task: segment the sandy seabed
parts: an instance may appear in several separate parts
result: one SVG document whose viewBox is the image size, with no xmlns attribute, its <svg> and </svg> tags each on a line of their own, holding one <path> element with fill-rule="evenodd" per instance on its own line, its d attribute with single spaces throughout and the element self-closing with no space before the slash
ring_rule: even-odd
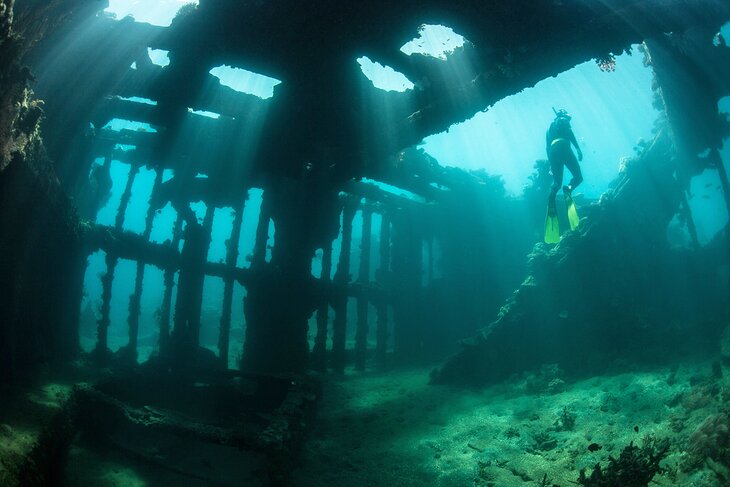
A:
<svg viewBox="0 0 730 487">
<path fill-rule="evenodd" d="M 546 366 L 540 371 L 528 373 L 489 388 L 471 389 L 428 385 L 429 368 L 325 376 L 318 414 L 310 426 L 310 434 L 288 484 L 295 487 L 434 486 L 575 486 L 581 469 L 589 471 L 599 462 L 605 469 L 610 455 L 616 458 L 631 441 L 640 447 L 649 439 L 669 439 L 670 449 L 651 485 L 661 486 L 712 487 L 730 485 L 726 463 L 730 457 L 730 371 L 708 361 L 695 361 L 662 368 L 635 368 L 623 364 L 614 374 L 572 380 L 554 366 Z M 180 469 L 163 469 L 112 450 L 100 450 L 77 439 L 70 449 L 64 481 L 70 486 L 130 487 L 196 485 L 243 485 L 266 485 L 265 474 L 252 470 L 243 478 L 240 473 L 248 467 L 236 459 L 237 474 L 224 467 L 217 457 L 202 449 L 185 449 Z M 39 425 L 65 402 L 72 384 L 48 382 L 35 387 L 12 403 L 3 403 L 0 425 L 0 482 L 31 448 L 40 433 Z M 200 478 L 190 477 L 189 471 L 200 472 Z"/>
<path fill-rule="evenodd" d="M 670 452 L 662 463 L 664 472 L 655 476 L 652 485 L 698 487 L 729 485 L 721 480 L 722 467 L 715 464 L 716 473 L 701 461 L 698 467 L 690 468 L 690 437 L 707 418 L 718 415 L 727 401 L 728 381 L 709 363 L 691 363 L 663 369 L 619 373 L 573 381 L 562 377 L 557 367 L 544 367 L 542 372 L 524 375 L 499 385 L 477 390 L 428 385 L 428 370 L 406 370 L 382 374 L 352 375 L 326 381 L 314 430 L 304 452 L 301 466 L 293 473 L 292 486 L 515 486 L 544 485 L 575 486 L 582 467 L 589 473 L 597 462 L 606 467 L 610 455 L 616 458 L 630 442 L 640 446 L 651 437 L 671 440 Z"/>
</svg>

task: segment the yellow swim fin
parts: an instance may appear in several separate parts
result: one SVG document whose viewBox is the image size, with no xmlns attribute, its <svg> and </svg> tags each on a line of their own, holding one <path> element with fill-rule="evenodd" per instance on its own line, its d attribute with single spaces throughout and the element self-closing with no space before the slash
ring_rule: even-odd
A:
<svg viewBox="0 0 730 487">
<path fill-rule="evenodd" d="M 567 209 L 567 215 L 571 230 L 575 230 L 579 224 L 580 220 L 576 207 L 571 195 L 571 191 L 564 191 L 565 200 Z"/>
<path fill-rule="evenodd" d="M 549 206 L 547 213 L 545 227 L 545 234 L 544 239 L 545 243 L 552 244 L 558 243 L 560 239 L 559 221 L 558 220 L 557 213 L 555 208 Z"/>
</svg>

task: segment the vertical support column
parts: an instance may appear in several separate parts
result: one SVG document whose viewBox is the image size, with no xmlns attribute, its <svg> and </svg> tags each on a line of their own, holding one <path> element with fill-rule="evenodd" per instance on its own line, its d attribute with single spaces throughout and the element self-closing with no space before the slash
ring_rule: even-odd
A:
<svg viewBox="0 0 730 487">
<path fill-rule="evenodd" d="M 358 279 L 359 287 L 359 291 L 357 301 L 357 320 L 355 354 L 355 365 L 358 370 L 364 370 L 367 353 L 368 315 L 369 293 L 367 286 L 369 282 L 370 266 L 371 241 L 372 227 L 372 209 L 366 206 L 362 209 L 363 220 L 361 250 L 361 254 Z"/>
<path fill-rule="evenodd" d="M 271 253 L 270 265 L 262 260 L 265 238 L 264 227 L 268 233 L 268 221 L 263 218 L 261 223 L 258 259 L 247 274 L 247 293 L 244 303 L 244 311 L 246 318 L 246 337 L 241 366 L 243 371 L 270 373 L 302 373 L 309 363 L 308 320 L 316 310 L 318 304 L 315 279 L 311 276 L 311 261 L 315 248 L 315 238 L 311 227 L 320 207 L 319 195 L 311 189 L 305 181 L 282 177 L 265 189 L 264 211 L 276 224 L 276 241 Z"/>
<path fill-rule="evenodd" d="M 255 267 L 263 265 L 265 263 L 267 242 L 268 240 L 268 232 L 271 216 L 271 206 L 270 197 L 264 192 L 262 201 L 256 233 L 253 253 L 252 258 L 251 267 Z"/>
<path fill-rule="evenodd" d="M 143 284 L 145 265 L 143 261 L 138 261 L 136 271 L 135 288 L 133 293 L 129 299 L 129 316 L 128 320 L 129 326 L 129 342 L 126 351 L 128 360 L 136 363 L 137 359 L 137 353 L 139 329 L 139 320 L 141 309 L 141 299 Z M 145 222 L 145 228 L 143 232 L 144 239 L 148 242 L 150 237 L 155 213 L 155 209 L 150 205 L 147 212 Z M 162 172 L 157 170 L 153 188 L 151 195 L 157 190 L 162 181 Z"/>
<path fill-rule="evenodd" d="M 386 294 L 381 294 L 378 298 L 376 303 L 377 309 L 376 351 L 376 361 L 379 367 L 385 367 L 386 361 L 388 334 L 388 307 Z M 390 218 L 385 214 L 382 215 L 380 234 L 380 267 L 376 277 L 381 289 L 384 289 L 388 280 L 390 261 Z"/>
<path fill-rule="evenodd" d="M 321 283 L 321 287 L 324 291 L 324 295 L 321 296 L 316 318 L 317 324 L 317 333 L 312 354 L 312 364 L 315 369 L 322 371 L 326 371 L 326 353 L 327 337 L 329 318 L 329 301 L 332 261 L 332 247 L 331 244 L 323 248 Z"/>
<path fill-rule="evenodd" d="M 194 318 L 195 327 L 192 330 L 193 337 L 196 349 L 199 345 L 200 326 L 201 326 L 200 318 L 202 313 L 202 302 L 205 276 L 204 269 L 207 262 L 207 258 L 212 238 L 212 228 L 215 211 L 215 207 L 211 206 L 207 206 L 206 212 L 202 226 L 202 244 L 198 258 L 198 265 L 199 275 L 197 277 L 199 285 L 197 294 L 198 298 L 196 305 L 196 314 Z"/>
<path fill-rule="evenodd" d="M 107 269 L 102 279 L 102 295 L 101 316 L 98 322 L 98 327 L 97 331 L 98 339 L 95 354 L 98 359 L 104 360 L 109 355 L 108 338 L 108 329 L 111 324 L 110 319 L 110 311 L 112 295 L 112 285 L 116 266 L 118 261 L 117 257 L 108 253 L 105 259 Z M 125 188 L 120 200 L 120 204 L 115 219 L 115 228 L 122 231 L 125 213 L 131 198 L 132 187 L 139 169 L 138 166 L 132 166 L 130 170 Z M 108 160 L 111 164 L 111 157 L 105 158 L 105 166 Z"/>
<path fill-rule="evenodd" d="M 105 258 L 106 272 L 101 278 L 102 290 L 101 299 L 102 301 L 100 311 L 101 316 L 98 322 L 98 326 L 97 333 L 98 337 L 96 347 L 94 353 L 98 359 L 104 360 L 108 355 L 109 351 L 108 344 L 108 331 L 110 324 L 110 306 L 112 294 L 112 285 L 115 270 L 118 259 L 114 255 L 107 254 Z"/>
<path fill-rule="evenodd" d="M 334 293 L 333 306 L 335 313 L 333 325 L 333 336 L 332 367 L 334 371 L 340 373 L 344 372 L 345 360 L 347 308 L 349 281 L 353 221 L 356 211 L 356 204 L 349 200 L 343 207 L 342 246 L 338 266 L 334 279 Z"/>
<path fill-rule="evenodd" d="M 139 170 L 139 166 L 132 166 L 130 170 L 124 192 L 121 197 L 120 204 L 115 220 L 115 227 L 118 231 L 122 229 L 127 207 L 131 198 L 132 188 Z"/>
<path fill-rule="evenodd" d="M 261 363 L 265 362 L 259 342 L 263 342 L 264 325 L 259 323 L 270 308 L 268 300 L 270 293 L 265 289 L 267 284 L 265 260 L 269 226 L 271 217 L 274 194 L 269 188 L 263 192 L 250 266 L 251 278 L 247 284 L 247 292 L 243 301 L 243 305 L 246 327 L 242 358 L 240 366 L 241 370 L 260 372 L 263 368 Z"/>
<path fill-rule="evenodd" d="M 245 199 L 236 212 L 232 227 L 230 239 L 227 241 L 226 258 L 226 265 L 228 273 L 225 278 L 225 284 L 220 325 L 220 330 L 218 346 L 219 350 L 219 360 L 222 368 L 228 368 L 228 361 L 230 342 L 231 319 L 233 292 L 235 280 L 233 276 L 238 256 L 238 250 L 245 206 Z"/>
<path fill-rule="evenodd" d="M 195 365 L 199 343 L 200 322 L 204 281 L 204 268 L 206 263 L 214 212 L 214 208 L 209 206 L 202 225 L 198 223 L 192 210 L 181 208 L 187 215 L 183 216 L 187 222 L 185 233 L 185 243 L 182 251 L 177 302 L 175 308 L 174 328 L 171 335 L 173 348 L 171 358 L 173 363 L 180 368 L 189 368 Z"/>
<path fill-rule="evenodd" d="M 171 320 L 172 298 L 173 288 L 175 284 L 174 281 L 175 269 L 169 268 L 164 271 L 164 291 L 159 320 L 160 335 L 159 340 L 160 356 L 169 356 L 170 320 Z M 173 238 L 170 246 L 177 251 L 181 239 L 183 219 L 179 214 L 173 226 Z"/>
<path fill-rule="evenodd" d="M 141 310 L 141 297 L 144 274 L 144 270 L 145 264 L 141 261 L 137 262 L 135 284 L 135 288 L 133 293 L 129 299 L 129 315 L 128 319 L 129 329 L 129 340 L 127 348 L 125 351 L 125 358 L 132 362 L 137 362 L 137 352 L 139 328 L 139 318 Z"/>
</svg>

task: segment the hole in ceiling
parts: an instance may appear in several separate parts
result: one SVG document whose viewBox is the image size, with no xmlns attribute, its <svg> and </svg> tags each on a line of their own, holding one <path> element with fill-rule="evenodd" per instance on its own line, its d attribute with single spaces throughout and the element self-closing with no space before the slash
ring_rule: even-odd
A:
<svg viewBox="0 0 730 487">
<path fill-rule="evenodd" d="M 158 66 L 163 67 L 170 65 L 169 51 L 165 50 L 148 48 L 148 55 L 152 63 Z"/>
<path fill-rule="evenodd" d="M 400 50 L 407 55 L 418 54 L 429 56 L 442 60 L 446 60 L 448 55 L 464 45 L 466 41 L 464 37 L 454 32 L 451 28 L 441 25 L 434 25 L 424 24 L 418 29 L 419 37 L 415 38 L 402 46 Z"/>
<path fill-rule="evenodd" d="M 281 83 L 282 81 L 272 78 L 240 68 L 232 67 L 228 65 L 221 65 L 210 70 L 210 74 L 219 79 L 220 84 L 228 87 L 238 92 L 253 95 L 263 99 L 267 99 L 273 97 L 274 93 L 274 87 Z"/>
<path fill-rule="evenodd" d="M 392 68 L 373 61 L 364 56 L 357 59 L 363 73 L 373 84 L 376 88 L 387 91 L 405 92 L 414 88 L 414 84 L 404 75 L 396 71 Z"/>
<path fill-rule="evenodd" d="M 203 110 L 195 110 L 191 108 L 188 108 L 188 112 L 192 114 L 208 118 L 217 119 L 219 119 L 221 115 L 217 113 L 212 112 Z"/>
<path fill-rule="evenodd" d="M 114 118 L 107 123 L 102 129 L 108 129 L 114 131 L 130 130 L 132 131 L 156 133 L 157 130 L 147 123 L 116 118 Z"/>
<path fill-rule="evenodd" d="M 157 26 L 164 27 L 168 27 L 181 8 L 189 4 L 198 5 L 199 0 L 109 0 L 109 6 L 103 11 L 117 19 L 121 19 L 129 16 L 138 22 L 151 24 Z"/>
<path fill-rule="evenodd" d="M 134 96 L 132 97 L 127 97 L 117 96 L 118 99 L 123 101 L 127 101 L 135 103 L 150 105 L 155 106 L 157 105 L 157 102 L 153 100 L 146 98 Z"/>
</svg>

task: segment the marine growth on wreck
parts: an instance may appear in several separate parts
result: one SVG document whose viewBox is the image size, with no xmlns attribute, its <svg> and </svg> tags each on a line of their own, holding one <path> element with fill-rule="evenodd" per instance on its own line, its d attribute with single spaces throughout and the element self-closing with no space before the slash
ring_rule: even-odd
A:
<svg viewBox="0 0 730 487">
<path fill-rule="evenodd" d="M 730 6 L 714 0 L 506 1 L 402 1 L 72 0 L 0 0 L 0 485 L 15 486 L 266 486 L 721 486 L 730 484 L 730 231 L 730 142 Z"/>
</svg>

